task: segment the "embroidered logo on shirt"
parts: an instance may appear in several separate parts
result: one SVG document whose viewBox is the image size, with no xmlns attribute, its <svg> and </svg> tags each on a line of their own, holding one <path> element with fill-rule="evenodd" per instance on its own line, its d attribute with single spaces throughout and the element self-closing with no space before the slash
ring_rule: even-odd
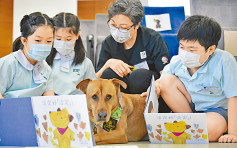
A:
<svg viewBox="0 0 237 148">
<path fill-rule="evenodd" d="M 220 90 L 220 88 L 213 86 L 209 86 L 211 87 L 202 87 L 204 88 L 198 91 L 198 92 L 212 94 L 217 94 Z"/>
<path fill-rule="evenodd" d="M 142 51 L 144 52 L 140 52 L 141 59 L 145 59 L 147 57 L 146 52 L 147 51 Z"/>
<path fill-rule="evenodd" d="M 168 58 L 164 56 L 163 58 L 162 56 L 162 60 L 163 64 L 167 64 L 168 62 Z"/>
<path fill-rule="evenodd" d="M 80 75 L 79 71 L 80 73 L 80 69 L 73 69 L 73 72 L 77 73 L 77 75 Z"/>
</svg>

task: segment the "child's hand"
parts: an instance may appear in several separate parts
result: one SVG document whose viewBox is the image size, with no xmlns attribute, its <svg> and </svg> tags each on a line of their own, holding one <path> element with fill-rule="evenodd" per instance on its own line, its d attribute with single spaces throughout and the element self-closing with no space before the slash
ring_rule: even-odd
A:
<svg viewBox="0 0 237 148">
<path fill-rule="evenodd" d="M 237 143 L 237 136 L 229 134 L 227 134 L 222 136 L 221 136 L 218 141 L 220 143 Z"/>
<path fill-rule="evenodd" d="M 160 83 L 158 78 L 155 82 L 155 86 L 157 95 L 158 98 L 160 95 Z"/>
<path fill-rule="evenodd" d="M 0 99 L 4 99 L 4 98 L 1 93 L 0 91 Z"/>
</svg>

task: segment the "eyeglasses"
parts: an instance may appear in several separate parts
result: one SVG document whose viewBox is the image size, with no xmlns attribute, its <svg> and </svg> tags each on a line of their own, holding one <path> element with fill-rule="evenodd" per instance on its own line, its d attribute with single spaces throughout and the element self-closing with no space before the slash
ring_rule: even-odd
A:
<svg viewBox="0 0 237 148">
<path fill-rule="evenodd" d="M 112 29 L 114 28 L 119 30 L 120 31 L 127 31 L 131 29 L 134 25 L 134 24 L 128 28 L 124 28 L 120 27 L 119 28 L 114 25 L 115 24 L 110 24 L 110 20 L 108 20 L 107 23 L 111 30 Z"/>
</svg>

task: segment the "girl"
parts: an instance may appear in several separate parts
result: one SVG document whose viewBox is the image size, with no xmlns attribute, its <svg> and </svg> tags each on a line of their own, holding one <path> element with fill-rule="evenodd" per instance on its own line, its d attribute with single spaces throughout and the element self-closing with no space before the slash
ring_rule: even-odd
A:
<svg viewBox="0 0 237 148">
<path fill-rule="evenodd" d="M 53 48 L 50 54 L 46 60 L 53 70 L 54 88 L 56 94 L 61 95 L 75 94 L 82 93 L 79 89 L 76 89 L 76 85 L 81 81 L 87 78 L 96 79 L 94 68 L 91 61 L 85 57 L 85 50 L 81 39 L 79 30 L 80 26 L 80 22 L 77 16 L 70 13 L 59 13 L 53 18 L 55 25 L 55 34 Z"/>
<path fill-rule="evenodd" d="M 20 26 L 21 36 L 16 39 L 13 44 L 13 50 L 14 52 L 0 59 L 0 77 L 1 75 L 0 84 L 0 98 L 9 98 L 26 97 L 46 95 L 54 95 L 52 73 L 50 68 L 46 62 L 44 61 L 51 51 L 53 39 L 54 29 L 52 22 L 48 16 L 39 12 L 36 12 L 29 15 L 25 15 L 21 21 Z"/>
</svg>

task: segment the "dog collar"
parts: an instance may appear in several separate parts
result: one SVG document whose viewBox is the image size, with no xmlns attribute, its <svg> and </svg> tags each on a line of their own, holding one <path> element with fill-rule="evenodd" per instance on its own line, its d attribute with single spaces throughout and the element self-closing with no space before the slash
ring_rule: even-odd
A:
<svg viewBox="0 0 237 148">
<path fill-rule="evenodd" d="M 119 122 L 120 119 L 122 115 L 122 109 L 118 107 L 111 115 L 109 120 L 110 121 L 99 124 L 91 123 L 92 125 L 92 129 L 94 134 L 98 133 L 97 132 L 97 127 L 95 126 L 99 126 L 103 129 L 108 132 L 114 130 L 115 130 L 116 127 L 118 122 Z"/>
<path fill-rule="evenodd" d="M 116 111 L 111 114 L 111 118 L 117 119 L 121 119 L 120 118 L 122 114 L 122 109 L 118 107 L 116 110 L 114 110 Z"/>
<path fill-rule="evenodd" d="M 101 123 L 99 124 L 93 123 L 91 124 L 92 126 L 93 133 L 95 134 L 97 133 L 97 129 L 96 126 L 99 126 L 108 132 L 114 130 L 116 128 L 117 124 L 119 121 L 122 115 L 122 109 L 123 111 L 122 102 L 122 96 L 120 92 L 119 97 L 119 101 L 120 107 L 119 107 L 112 113 L 108 122 Z"/>
<path fill-rule="evenodd" d="M 108 122 L 104 122 L 102 126 L 101 127 L 108 132 L 114 130 L 116 128 L 118 121 L 119 123 L 120 118 L 122 115 L 122 109 L 118 107 L 115 111 L 115 112 L 112 113 L 110 117 L 110 120 Z"/>
</svg>

